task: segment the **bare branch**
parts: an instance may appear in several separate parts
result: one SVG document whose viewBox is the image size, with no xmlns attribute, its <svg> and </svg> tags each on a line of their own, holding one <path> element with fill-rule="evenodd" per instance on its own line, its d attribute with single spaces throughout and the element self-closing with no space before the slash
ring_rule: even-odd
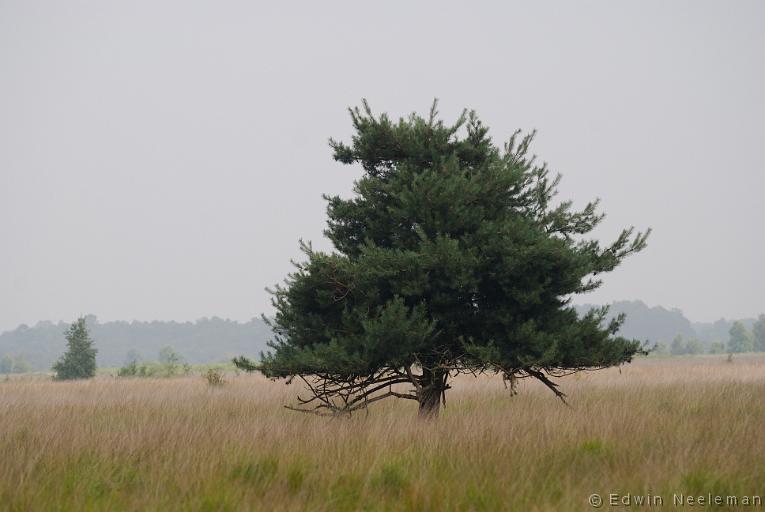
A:
<svg viewBox="0 0 765 512">
<path fill-rule="evenodd" d="M 537 379 L 547 386 L 565 405 L 569 405 L 566 399 L 566 394 L 559 390 L 559 385 L 548 378 L 543 372 L 532 369 L 527 367 L 527 368 L 522 369 L 526 372 L 533 377 Z"/>
</svg>

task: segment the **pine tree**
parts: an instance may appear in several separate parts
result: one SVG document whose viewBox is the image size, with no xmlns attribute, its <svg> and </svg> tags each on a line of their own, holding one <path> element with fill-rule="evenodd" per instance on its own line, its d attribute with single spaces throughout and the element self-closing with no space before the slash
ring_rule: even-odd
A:
<svg viewBox="0 0 765 512">
<path fill-rule="evenodd" d="M 91 378 L 95 376 L 96 366 L 96 360 L 95 358 L 97 351 L 93 346 L 93 341 L 89 335 L 86 323 L 85 318 L 81 317 L 69 327 L 65 334 L 67 342 L 68 348 L 67 352 L 54 364 L 52 369 L 56 372 L 55 379 L 60 380 L 83 379 Z"/>
<path fill-rule="evenodd" d="M 503 147 L 496 147 L 475 112 L 465 112 L 451 127 L 438 120 L 435 102 L 427 119 L 416 115 L 394 122 L 386 115 L 375 117 L 365 101 L 362 109 L 350 109 L 355 134 L 350 145 L 330 140 L 335 160 L 345 164 L 360 164 L 365 173 L 355 184 L 355 198 L 327 197 L 329 221 L 325 232 L 337 250 L 329 254 L 313 250 L 310 244 L 300 243 L 307 258 L 272 294 L 277 314 L 270 324 L 275 333 L 271 353 L 262 354 L 259 364 L 240 357 L 234 361 L 241 369 L 261 371 L 271 378 L 302 378 L 310 393 L 296 409 L 319 414 L 348 414 L 386 397 L 417 400 L 421 417 L 437 416 L 452 377 L 460 373 L 498 373 L 509 381 L 514 391 L 516 378 L 531 377 L 541 381 L 563 400 L 565 396 L 552 378 L 582 370 L 603 368 L 628 362 L 642 350 L 639 342 L 616 336 L 624 317 L 606 322 L 607 308 L 594 309 L 581 318 L 569 304 L 571 296 L 598 288 L 602 274 L 613 270 L 626 256 L 644 248 L 647 234 L 625 229 L 611 245 L 582 238 L 602 220 L 595 200 L 577 212 L 568 201 L 552 205 L 560 176 L 554 177 L 528 153 L 534 135 L 514 134 Z"/>
<path fill-rule="evenodd" d="M 729 331 L 730 338 L 729 339 L 728 346 L 730 351 L 735 353 L 748 352 L 753 350 L 751 333 L 747 329 L 745 325 L 740 321 L 734 322 Z"/>
</svg>

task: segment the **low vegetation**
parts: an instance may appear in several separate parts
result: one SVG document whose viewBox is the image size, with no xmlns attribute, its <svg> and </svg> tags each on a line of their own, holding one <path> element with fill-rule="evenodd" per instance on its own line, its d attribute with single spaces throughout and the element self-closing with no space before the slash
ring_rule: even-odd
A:
<svg viewBox="0 0 765 512">
<path fill-rule="evenodd" d="M 187 375 L 191 373 L 193 367 L 184 361 L 183 357 L 179 354 L 170 346 L 165 346 L 159 350 L 159 362 L 141 362 L 139 356 L 129 357 L 129 361 L 117 371 L 117 377 L 141 377 L 145 378 L 172 377 L 182 374 Z"/>
<path fill-rule="evenodd" d="M 765 490 L 765 437 L 761 436 L 764 420 L 765 356 L 736 355 L 731 364 L 725 355 L 684 358 L 645 358 L 627 366 L 560 379 L 572 406 L 565 407 L 539 383 L 522 380 L 517 397 L 510 397 L 500 378 L 457 377 L 439 421 L 420 421 L 413 413 L 418 404 L 407 401 L 384 402 L 367 415 L 333 419 L 291 413 L 281 407 L 293 400 L 297 384 L 287 386 L 251 374 L 226 374 L 226 386 L 211 386 L 199 374 L 168 379 L 117 379 L 103 374 L 87 381 L 53 382 L 48 377 L 16 376 L 0 383 L 0 510 L 316 510 L 587 510 L 590 493 L 670 494 L 674 492 L 752 494 Z"/>
<path fill-rule="evenodd" d="M 223 372 L 221 370 L 213 368 L 209 368 L 204 374 L 204 376 L 209 385 L 214 386 L 223 386 L 226 382 Z"/>
<path fill-rule="evenodd" d="M 141 363 L 137 361 L 132 361 L 117 370 L 117 377 L 139 377 L 148 378 L 171 377 L 182 374 L 186 374 L 190 373 L 191 367 L 187 364 L 181 365 L 151 362 Z"/>
</svg>

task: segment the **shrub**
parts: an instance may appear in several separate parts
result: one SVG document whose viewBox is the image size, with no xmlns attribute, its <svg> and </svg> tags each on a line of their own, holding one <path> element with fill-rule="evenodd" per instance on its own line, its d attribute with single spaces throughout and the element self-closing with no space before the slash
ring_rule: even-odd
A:
<svg viewBox="0 0 765 512">
<path fill-rule="evenodd" d="M 117 375 L 119 377 L 130 377 L 137 376 L 138 372 L 138 363 L 134 360 L 119 369 Z"/>
<path fill-rule="evenodd" d="M 209 368 L 204 376 L 210 386 L 221 386 L 225 384 L 225 381 L 223 372 L 217 369 Z"/>
</svg>

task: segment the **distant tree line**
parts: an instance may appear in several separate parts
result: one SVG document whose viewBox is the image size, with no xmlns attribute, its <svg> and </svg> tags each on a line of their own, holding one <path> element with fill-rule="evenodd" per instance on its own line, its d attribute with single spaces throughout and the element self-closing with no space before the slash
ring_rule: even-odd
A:
<svg viewBox="0 0 765 512">
<path fill-rule="evenodd" d="M 186 363 L 184 357 L 169 346 L 164 346 L 159 350 L 159 362 L 148 361 L 144 361 L 136 351 L 130 351 L 127 356 L 125 363 L 117 372 L 118 377 L 170 377 L 182 373 L 188 374 L 191 369 L 190 365 Z"/>
<path fill-rule="evenodd" d="M 19 354 L 14 357 L 8 354 L 4 354 L 0 359 L 0 374 L 22 373 L 26 373 L 32 370 L 31 365 L 26 360 L 22 354 Z"/>
<path fill-rule="evenodd" d="M 655 352 L 660 355 L 691 355 L 707 353 L 711 354 L 757 352 L 765 352 L 765 315 L 760 315 L 749 330 L 743 321 L 734 321 L 729 329 L 727 342 L 716 340 L 705 343 L 695 337 L 687 338 L 682 334 L 677 334 L 669 345 L 661 341 L 657 343 Z"/>
<path fill-rule="evenodd" d="M 131 360 L 146 361 L 157 360 L 159 351 L 168 346 L 182 354 L 187 364 L 207 364 L 230 361 L 232 357 L 243 354 L 255 356 L 266 349 L 266 342 L 271 336 L 271 330 L 259 319 L 242 322 L 214 317 L 201 319 L 194 322 L 155 321 L 149 322 L 127 321 L 99 322 L 95 316 L 87 315 L 85 320 L 89 333 L 97 343 L 98 352 L 96 356 L 97 367 L 121 367 Z M 64 334 L 71 325 L 61 322 L 42 321 L 33 326 L 21 325 L 16 329 L 0 334 L 0 374 L 16 372 L 49 371 L 63 352 Z"/>
<path fill-rule="evenodd" d="M 756 318 L 733 320 L 720 319 L 714 322 L 690 322 L 678 309 L 667 309 L 660 306 L 650 307 L 639 301 L 618 301 L 610 305 L 610 318 L 625 313 L 626 319 L 620 331 L 623 336 L 648 341 L 657 346 L 653 354 L 662 355 L 713 354 L 718 353 L 765 352 L 765 314 Z M 581 315 L 590 309 L 597 306 L 585 305 L 576 307 Z"/>
<path fill-rule="evenodd" d="M 97 342 L 96 362 L 98 367 L 126 367 L 134 361 L 137 373 L 144 365 L 146 373 L 165 372 L 160 351 L 169 349 L 183 355 L 181 364 L 207 364 L 228 361 L 238 353 L 256 355 L 266 348 L 266 343 L 271 337 L 271 331 L 259 318 L 243 323 L 217 317 L 201 319 L 195 322 L 99 322 L 93 315 L 85 316 L 85 321 L 91 335 Z M 692 323 L 678 310 L 647 306 L 639 301 L 623 301 L 612 304 L 609 315 L 627 314 L 620 332 L 625 337 L 648 341 L 657 345 L 657 354 L 693 354 L 759 351 L 765 352 L 765 314 L 755 319 L 729 320 L 722 319 L 711 323 Z M 42 321 L 31 327 L 23 325 L 14 330 L 0 334 L 0 374 L 25 373 L 32 371 L 48 371 L 62 353 L 64 334 L 70 326 L 62 322 Z M 583 314 L 594 306 L 578 306 L 578 312 Z"/>
</svg>

